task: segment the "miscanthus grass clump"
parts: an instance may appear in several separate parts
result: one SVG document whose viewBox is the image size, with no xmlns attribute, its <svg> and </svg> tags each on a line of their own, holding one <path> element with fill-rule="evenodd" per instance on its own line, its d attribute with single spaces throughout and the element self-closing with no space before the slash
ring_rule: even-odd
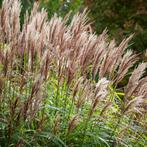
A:
<svg viewBox="0 0 147 147">
<path fill-rule="evenodd" d="M 146 145 L 147 137 L 146 127 L 147 121 L 146 113 L 147 105 L 147 76 L 145 75 L 146 63 L 135 64 L 138 60 L 138 55 L 134 54 L 131 50 L 127 50 L 129 41 L 131 40 L 132 36 L 125 39 L 118 45 L 114 41 L 108 39 L 107 31 L 105 30 L 98 36 L 92 31 L 86 10 L 82 13 L 78 13 L 71 18 L 70 14 L 63 18 L 54 15 L 49 21 L 47 17 L 47 12 L 43 9 L 39 11 L 39 5 L 35 3 L 31 13 L 26 12 L 25 17 L 24 24 L 20 27 L 20 19 L 21 5 L 19 0 L 4 0 L 0 13 L 0 146 L 15 146 L 19 147 L 28 146 L 48 146 L 52 147 L 59 146 L 65 146 L 72 147 L 76 146 L 99 147 L 112 147 L 116 146 L 143 147 Z"/>
</svg>

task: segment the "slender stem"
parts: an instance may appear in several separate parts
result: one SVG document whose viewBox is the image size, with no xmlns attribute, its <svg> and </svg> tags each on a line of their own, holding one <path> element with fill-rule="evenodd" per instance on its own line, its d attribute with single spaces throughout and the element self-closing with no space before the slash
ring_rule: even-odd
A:
<svg viewBox="0 0 147 147">
<path fill-rule="evenodd" d="M 73 96 L 71 103 L 68 116 L 68 121 L 70 118 L 70 117 L 74 104 L 74 98 Z"/>
<path fill-rule="evenodd" d="M 83 146 L 85 139 L 87 128 L 90 118 L 88 114 L 87 120 L 86 118 L 85 124 L 83 136 L 82 145 Z"/>
<path fill-rule="evenodd" d="M 59 90 L 59 86 L 60 84 L 59 79 L 58 77 L 57 89 L 55 101 L 56 100 L 55 104 L 56 102 L 56 107 L 58 107 L 58 102 Z"/>
<path fill-rule="evenodd" d="M 72 100 L 71 104 L 67 118 L 67 122 L 68 121 L 70 120 L 70 116 L 74 105 L 73 106 L 74 102 L 74 98 L 72 98 Z M 65 138 L 65 143 L 67 140 L 67 138 L 69 134 L 68 133 L 68 128 L 66 129 Z"/>
<path fill-rule="evenodd" d="M 57 76 L 58 80 L 57 83 L 58 81 L 57 85 L 57 89 L 55 101 L 56 101 L 55 104 L 57 108 L 58 106 L 58 98 L 59 94 L 60 82 L 60 77 L 61 65 L 59 60 L 58 74 Z M 56 111 L 55 112 L 56 114 Z"/>
<path fill-rule="evenodd" d="M 112 145 L 113 146 L 115 146 L 115 140 L 114 142 L 113 138 L 119 125 L 123 117 L 119 117 L 121 118 L 118 118 L 117 123 L 113 131 L 112 131 L 110 139 L 113 140 Z"/>
<path fill-rule="evenodd" d="M 64 101 L 64 107 L 66 111 L 67 104 L 68 92 L 69 88 L 67 84 L 65 84 L 66 86 L 66 93 Z"/>
</svg>

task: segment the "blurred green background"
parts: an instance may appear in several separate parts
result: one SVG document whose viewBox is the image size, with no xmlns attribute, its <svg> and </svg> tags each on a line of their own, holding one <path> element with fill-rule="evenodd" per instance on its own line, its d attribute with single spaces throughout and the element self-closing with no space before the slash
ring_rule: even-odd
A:
<svg viewBox="0 0 147 147">
<path fill-rule="evenodd" d="M 147 0 L 21 0 L 23 7 L 22 6 L 22 11 L 21 20 L 23 20 L 24 12 L 25 14 L 26 9 L 31 10 L 32 6 L 35 1 L 40 1 L 40 5 L 41 9 L 42 7 L 46 9 L 48 13 L 49 18 L 50 18 L 56 13 L 60 16 L 65 16 L 70 10 L 74 15 L 77 11 L 81 11 L 85 8 L 88 8 L 90 11 L 89 16 L 92 22 L 93 22 L 92 26 L 95 32 L 96 31 L 99 35 L 106 27 L 109 31 L 110 37 L 111 37 L 115 38 L 118 42 L 133 33 L 135 33 L 135 35 L 132 41 L 132 45 L 131 48 L 132 48 L 136 51 L 144 53 L 144 52 L 147 48 Z M 1 4 L 3 0 L 0 0 Z"/>
</svg>

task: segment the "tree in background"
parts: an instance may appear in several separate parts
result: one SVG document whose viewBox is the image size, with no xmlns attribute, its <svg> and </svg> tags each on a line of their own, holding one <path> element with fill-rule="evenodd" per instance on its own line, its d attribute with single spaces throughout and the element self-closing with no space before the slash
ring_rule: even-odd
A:
<svg viewBox="0 0 147 147">
<path fill-rule="evenodd" d="M 75 13 L 80 9 L 82 2 L 81 0 L 40 0 L 41 7 L 45 8 L 48 12 L 48 15 L 50 19 L 54 14 L 55 13 L 56 13 L 61 16 L 65 16 L 69 11 L 73 11 L 71 12 Z"/>
<path fill-rule="evenodd" d="M 146 49 L 147 47 L 147 26 L 146 28 L 147 20 L 147 4 L 146 0 L 84 0 L 84 5 L 88 7 L 90 10 L 90 16 L 94 22 L 93 26 L 96 32 L 99 33 L 107 27 L 109 31 L 109 33 L 119 41 L 119 40 L 132 33 L 135 33 L 135 38 L 134 36 L 133 42 L 135 42 L 132 47 L 136 50 L 138 51 L 142 51 Z"/>
</svg>

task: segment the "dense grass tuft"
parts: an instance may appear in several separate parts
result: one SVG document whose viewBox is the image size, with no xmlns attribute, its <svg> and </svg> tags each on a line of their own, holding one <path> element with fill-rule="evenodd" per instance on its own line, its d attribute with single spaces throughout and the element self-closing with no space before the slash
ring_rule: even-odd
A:
<svg viewBox="0 0 147 147">
<path fill-rule="evenodd" d="M 51 20 L 48 20 L 46 10 L 38 11 L 38 5 L 36 2 L 30 15 L 26 12 L 24 23 L 21 30 L 19 17 L 21 10 L 21 5 L 19 0 L 4 0 L 0 13 L 0 146 L 58 146 L 105 146 L 109 147 L 118 146 L 141 147 L 145 146 L 147 140 L 146 133 L 146 111 L 147 105 L 146 101 L 147 95 L 147 78 L 144 74 L 147 64 L 143 62 L 136 67 L 133 67 L 139 57 L 130 50 L 127 50 L 128 44 L 133 36 L 125 39 L 118 45 L 115 42 L 115 40 L 109 41 L 106 29 L 98 36 L 91 31 L 90 23 L 87 17 L 87 11 L 77 14 L 71 19 L 69 14 L 63 19 L 55 15 Z"/>
</svg>

